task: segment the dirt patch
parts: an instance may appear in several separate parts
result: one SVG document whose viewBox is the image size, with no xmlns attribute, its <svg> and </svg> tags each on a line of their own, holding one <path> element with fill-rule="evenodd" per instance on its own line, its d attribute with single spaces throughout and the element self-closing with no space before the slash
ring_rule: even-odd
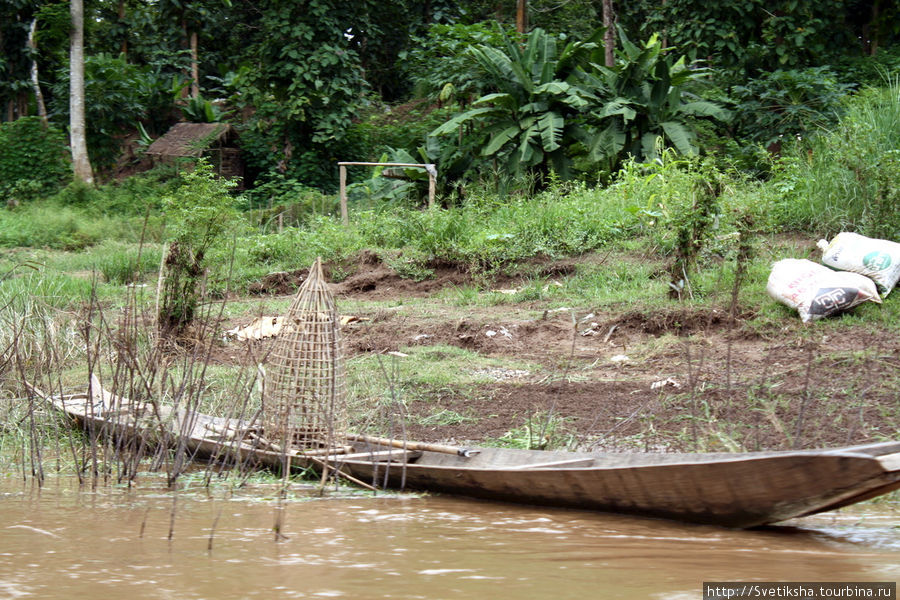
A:
<svg viewBox="0 0 900 600">
<path fill-rule="evenodd" d="M 756 316 L 752 308 L 740 307 L 733 318 L 727 307 L 695 308 L 677 304 L 651 311 L 601 312 L 589 316 L 567 310 L 537 312 L 525 305 L 450 307 L 438 300 L 424 310 L 407 310 L 402 304 L 373 309 L 366 320 L 343 328 L 347 357 L 420 347 L 447 346 L 463 348 L 479 356 L 535 365 L 522 375 L 510 368 L 490 367 L 491 383 L 418 388 L 408 406 L 407 436 L 426 441 L 489 442 L 521 428 L 530 418 L 536 427 L 550 415 L 559 439 L 589 447 L 672 451 L 785 449 L 836 446 L 895 438 L 900 427 L 900 346 L 895 330 L 850 324 L 813 329 L 793 320 L 760 333 L 746 324 Z M 338 296 L 399 302 L 406 298 L 428 298 L 446 287 L 475 284 L 469 274 L 456 264 L 434 264 L 434 278 L 420 282 L 404 279 L 372 253 L 362 253 L 348 278 L 332 287 Z M 580 262 L 604 260 L 594 256 L 560 262 L 533 260 L 518 271 L 498 276 L 492 286 L 513 288 L 532 277 L 562 278 L 574 272 Z M 270 339 L 242 345 L 231 343 L 213 348 L 214 361 L 255 365 L 272 345 Z M 260 283 L 260 293 L 293 293 L 306 276 L 303 270 L 269 276 Z M 485 374 L 485 365 L 473 364 L 476 377 Z"/>
<path fill-rule="evenodd" d="M 248 288 L 249 293 L 255 295 L 286 295 L 295 293 L 305 280 L 308 275 L 308 269 L 300 269 L 286 272 L 285 271 L 269 273 L 259 280 L 250 284 Z"/>
<path fill-rule="evenodd" d="M 501 289 L 517 288 L 533 278 L 562 278 L 573 274 L 580 262 L 591 262 L 591 258 L 556 260 L 545 258 L 538 258 L 523 262 L 508 273 L 500 272 L 474 277 L 466 265 L 442 260 L 431 260 L 421 267 L 431 275 L 424 279 L 413 279 L 403 276 L 387 264 L 374 252 L 362 251 L 351 261 L 344 263 L 325 263 L 323 267 L 326 278 L 333 281 L 338 272 L 352 273 L 342 281 L 331 285 L 331 290 L 336 296 L 376 300 L 429 297 L 447 288 L 475 285 Z M 248 286 L 249 293 L 255 295 L 286 295 L 295 293 L 307 276 L 308 269 L 303 269 L 270 273 Z"/>
<path fill-rule="evenodd" d="M 378 300 L 402 297 L 409 298 L 428 297 L 447 287 L 463 285 L 471 279 L 466 272 L 454 267 L 441 264 L 429 268 L 435 273 L 432 277 L 419 281 L 403 278 L 392 269 L 383 263 L 369 263 L 364 264 L 352 275 L 342 282 L 333 286 L 333 291 L 337 296 L 352 297 L 362 297 L 373 300 Z"/>
<path fill-rule="evenodd" d="M 893 439 L 900 428 L 900 351 L 893 333 L 842 336 L 810 342 L 761 339 L 708 329 L 704 336 L 693 336 L 645 357 L 616 362 L 602 358 L 588 368 L 579 363 L 565 374 L 559 369 L 554 374 L 568 380 L 552 382 L 501 383 L 438 392 L 433 401 L 413 405 L 409 435 L 423 438 L 477 441 L 500 437 L 531 420 L 538 425 L 549 423 L 548 414 L 581 446 L 621 450 L 722 451 L 831 447 Z M 440 427 L 428 423 L 444 414 Z"/>
</svg>

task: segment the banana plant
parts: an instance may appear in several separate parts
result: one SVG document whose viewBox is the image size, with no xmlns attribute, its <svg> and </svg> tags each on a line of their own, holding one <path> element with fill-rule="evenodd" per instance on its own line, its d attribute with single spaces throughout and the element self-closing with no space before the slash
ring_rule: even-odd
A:
<svg viewBox="0 0 900 600">
<path fill-rule="evenodd" d="M 729 118 L 728 112 L 715 104 L 692 96 L 685 87 L 706 74 L 704 69 L 693 68 L 687 64 L 684 56 L 677 58 L 667 52 L 656 34 L 640 45 L 633 44 L 619 27 L 620 48 L 614 68 L 593 63 L 590 69 L 581 70 L 577 74 L 580 84 L 593 95 L 606 100 L 591 112 L 586 125 L 578 134 L 588 151 L 588 159 L 592 161 L 605 161 L 612 169 L 626 154 L 645 162 L 658 158 L 660 148 L 673 146 L 680 154 L 691 155 L 698 152 L 691 124 L 693 118 L 712 118 L 725 121 Z"/>
<path fill-rule="evenodd" d="M 598 47 L 599 32 L 586 41 L 568 43 L 559 52 L 556 39 L 540 29 L 534 29 L 523 46 L 506 37 L 504 50 L 482 44 L 471 49 L 473 56 L 484 69 L 497 91 L 481 97 L 473 103 L 473 108 L 454 117 L 433 131 L 434 136 L 447 135 L 470 123 L 478 127 L 480 154 L 494 160 L 509 176 L 517 176 L 530 169 L 546 170 L 551 167 L 564 177 L 568 175 L 571 162 L 567 150 L 576 140 L 579 116 L 600 100 L 586 91 L 574 80 L 580 68 L 589 63 Z"/>
</svg>

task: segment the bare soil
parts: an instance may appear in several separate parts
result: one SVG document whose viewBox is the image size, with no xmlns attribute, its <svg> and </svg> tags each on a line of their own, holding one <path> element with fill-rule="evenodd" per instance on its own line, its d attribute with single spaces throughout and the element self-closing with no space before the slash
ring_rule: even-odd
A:
<svg viewBox="0 0 900 600">
<path fill-rule="evenodd" d="M 732 317 L 726 308 L 691 308 L 673 301 L 666 310 L 649 313 L 638 311 L 604 312 L 588 307 L 551 311 L 532 304 L 448 309 L 443 319 L 440 306 L 422 317 L 378 307 L 362 315 L 366 320 L 346 326 L 344 334 L 347 356 L 397 351 L 416 346 L 453 346 L 520 365 L 524 360 L 538 368 L 480 368 L 491 383 L 418 390 L 426 400 L 409 402 L 405 433 L 411 440 L 485 443 L 505 436 L 528 436 L 524 427 L 530 423 L 535 444 L 565 444 L 599 448 L 668 451 L 726 451 L 823 447 L 880 441 L 897 435 L 900 425 L 900 346 L 896 331 L 876 330 L 871 326 L 819 327 L 788 319 L 779 327 L 761 331 L 749 325 L 755 314 L 747 309 Z M 461 286 L 472 280 L 466 272 L 451 265 L 436 265 L 434 278 L 419 282 L 403 279 L 375 258 L 367 257 L 357 273 L 332 288 L 338 298 L 385 301 L 385 306 L 411 298 L 429 298 L 448 286 Z M 272 274 L 259 283 L 255 293 L 293 293 L 306 273 Z M 573 262 L 546 263 L 535 268 L 564 277 L 573 271 Z M 497 287 L 516 286 L 515 274 L 495 283 Z M 225 362 L 235 360 L 233 350 L 224 350 L 216 357 Z M 258 357 L 270 342 L 254 342 Z"/>
</svg>

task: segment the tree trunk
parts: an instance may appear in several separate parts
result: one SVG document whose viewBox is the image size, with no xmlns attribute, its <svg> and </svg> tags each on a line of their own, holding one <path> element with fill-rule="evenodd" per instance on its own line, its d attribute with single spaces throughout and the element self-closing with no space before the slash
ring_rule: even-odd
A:
<svg viewBox="0 0 900 600">
<path fill-rule="evenodd" d="M 29 32 L 27 44 L 32 51 L 31 70 L 30 68 L 31 80 L 37 106 L 38 114 L 45 126 L 48 124 L 47 113 L 42 93 L 39 82 L 37 59 L 37 51 L 35 41 L 35 35 L 37 23 L 37 18 L 32 20 Z"/>
<path fill-rule="evenodd" d="M 615 26 L 616 20 L 613 5 L 613 0 L 602 0 L 602 13 L 603 25 L 605 29 L 604 35 L 605 57 L 605 66 L 611 68 L 615 66 Z"/>
<path fill-rule="evenodd" d="M 123 30 L 127 32 L 127 28 L 124 23 L 126 15 L 126 9 L 125 0 L 119 0 L 117 16 L 119 24 Z M 120 51 L 121 55 L 127 55 L 128 49 L 127 33 L 125 33 L 121 44 Z"/>
<path fill-rule="evenodd" d="M 517 0 L 516 26 L 519 34 L 525 34 L 527 30 L 527 0 Z"/>
<path fill-rule="evenodd" d="M 879 46 L 879 40 L 881 35 L 880 18 L 880 2 L 877 0 L 873 3 L 871 15 L 871 27 L 869 40 L 868 53 L 871 57 L 877 54 Z"/>
<path fill-rule="evenodd" d="M 193 98 L 197 98 L 200 96 L 199 81 L 199 64 L 198 41 L 198 35 L 196 31 L 192 31 L 190 35 L 191 70 L 191 76 L 192 80 L 191 87 L 191 93 Z"/>
<path fill-rule="evenodd" d="M 83 0 L 71 0 L 71 12 L 72 28 L 70 40 L 70 143 L 73 165 L 74 178 L 90 185 L 94 184 L 93 174 L 87 150 L 86 139 L 85 112 L 83 37 L 84 33 L 83 20 Z"/>
</svg>

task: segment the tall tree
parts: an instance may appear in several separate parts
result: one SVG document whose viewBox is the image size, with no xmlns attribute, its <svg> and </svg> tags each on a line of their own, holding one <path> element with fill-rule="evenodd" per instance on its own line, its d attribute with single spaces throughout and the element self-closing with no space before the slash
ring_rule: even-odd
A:
<svg viewBox="0 0 900 600">
<path fill-rule="evenodd" d="M 45 126 L 48 124 L 47 112 L 42 92 L 39 81 L 37 57 L 37 51 L 35 39 L 37 24 L 37 18 L 33 18 L 31 22 L 28 39 L 28 47 L 32 52 L 30 73 L 32 86 L 34 91 L 38 114 Z"/>
<path fill-rule="evenodd" d="M 71 11 L 72 27 L 70 41 L 70 145 L 75 179 L 83 182 L 89 185 L 93 185 L 93 172 L 87 151 L 85 119 L 84 42 L 84 17 L 83 0 L 71 0 Z"/>
</svg>

